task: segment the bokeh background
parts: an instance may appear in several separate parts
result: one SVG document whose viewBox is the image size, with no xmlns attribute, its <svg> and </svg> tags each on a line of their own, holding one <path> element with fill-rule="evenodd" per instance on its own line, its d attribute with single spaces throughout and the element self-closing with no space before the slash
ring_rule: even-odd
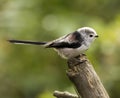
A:
<svg viewBox="0 0 120 98">
<path fill-rule="evenodd" d="M 21 45 L 12 45 L 5 40 L 9 39 L 16 39 L 40 41 L 49 41 L 74 31 L 79 28 L 84 26 L 88 26 L 93 28 L 98 32 L 99 37 L 94 43 L 91 47 L 86 53 L 92 64 L 93 64 L 96 71 L 100 77 L 111 98 L 120 98 L 120 75 L 119 77 L 120 71 L 120 0 L 0 0 L 0 98 L 54 98 L 52 94 L 54 90 L 59 90 L 64 91 L 66 90 L 72 93 L 75 93 L 73 86 L 69 80 L 66 75 L 66 70 L 67 68 L 66 61 L 58 56 L 56 52 L 51 49 L 45 49 L 39 46 Z"/>
</svg>

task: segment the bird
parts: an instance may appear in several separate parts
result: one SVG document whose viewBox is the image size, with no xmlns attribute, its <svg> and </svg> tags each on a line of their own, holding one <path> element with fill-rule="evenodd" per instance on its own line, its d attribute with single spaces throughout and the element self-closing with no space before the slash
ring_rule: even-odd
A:
<svg viewBox="0 0 120 98">
<path fill-rule="evenodd" d="M 8 40 L 10 43 L 19 44 L 40 45 L 46 48 L 54 48 L 55 52 L 56 50 L 60 56 L 66 59 L 68 59 L 76 57 L 83 53 L 87 50 L 88 50 L 91 45 L 93 42 L 98 36 L 98 35 L 94 29 L 90 27 L 83 27 L 81 28 L 80 28 L 75 31 L 68 34 L 66 34 L 66 35 L 52 41 L 46 42 L 33 41 L 27 40 L 18 40 L 10 39 Z"/>
</svg>

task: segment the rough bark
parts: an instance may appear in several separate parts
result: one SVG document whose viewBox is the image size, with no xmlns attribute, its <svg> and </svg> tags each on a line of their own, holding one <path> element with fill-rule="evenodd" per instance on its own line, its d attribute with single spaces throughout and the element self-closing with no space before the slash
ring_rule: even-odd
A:
<svg viewBox="0 0 120 98">
<path fill-rule="evenodd" d="M 71 59 L 68 60 L 68 66 L 67 75 L 72 83 L 74 84 L 78 93 L 79 98 L 80 98 L 80 95 L 83 98 L 109 98 L 109 96 L 104 87 L 101 81 L 100 80 L 100 79 L 96 73 L 92 65 L 86 57 L 85 55 L 80 55 L 79 57 Z M 57 97 L 58 98 L 73 98 L 71 97 L 67 97 L 61 96 L 63 97 L 58 97 L 59 95 L 59 93 Z"/>
</svg>

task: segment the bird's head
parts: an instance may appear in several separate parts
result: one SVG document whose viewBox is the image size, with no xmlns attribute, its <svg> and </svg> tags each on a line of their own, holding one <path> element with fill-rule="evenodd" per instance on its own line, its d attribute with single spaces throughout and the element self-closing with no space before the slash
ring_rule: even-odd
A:
<svg viewBox="0 0 120 98">
<path fill-rule="evenodd" d="M 94 41 L 98 36 L 95 30 L 89 27 L 81 27 L 83 28 L 79 28 L 77 31 L 80 33 L 84 40 L 90 43 Z"/>
</svg>

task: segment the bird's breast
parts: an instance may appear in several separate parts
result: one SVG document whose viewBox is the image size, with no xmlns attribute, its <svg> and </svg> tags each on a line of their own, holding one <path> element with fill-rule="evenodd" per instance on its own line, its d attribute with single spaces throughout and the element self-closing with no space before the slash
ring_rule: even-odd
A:
<svg viewBox="0 0 120 98">
<path fill-rule="evenodd" d="M 68 48 L 56 49 L 58 52 L 58 54 L 64 58 L 68 59 L 74 57 L 78 56 L 81 52 L 82 53 L 88 49 L 88 47 L 84 45 L 80 46 L 82 47 L 76 48 Z"/>
</svg>

